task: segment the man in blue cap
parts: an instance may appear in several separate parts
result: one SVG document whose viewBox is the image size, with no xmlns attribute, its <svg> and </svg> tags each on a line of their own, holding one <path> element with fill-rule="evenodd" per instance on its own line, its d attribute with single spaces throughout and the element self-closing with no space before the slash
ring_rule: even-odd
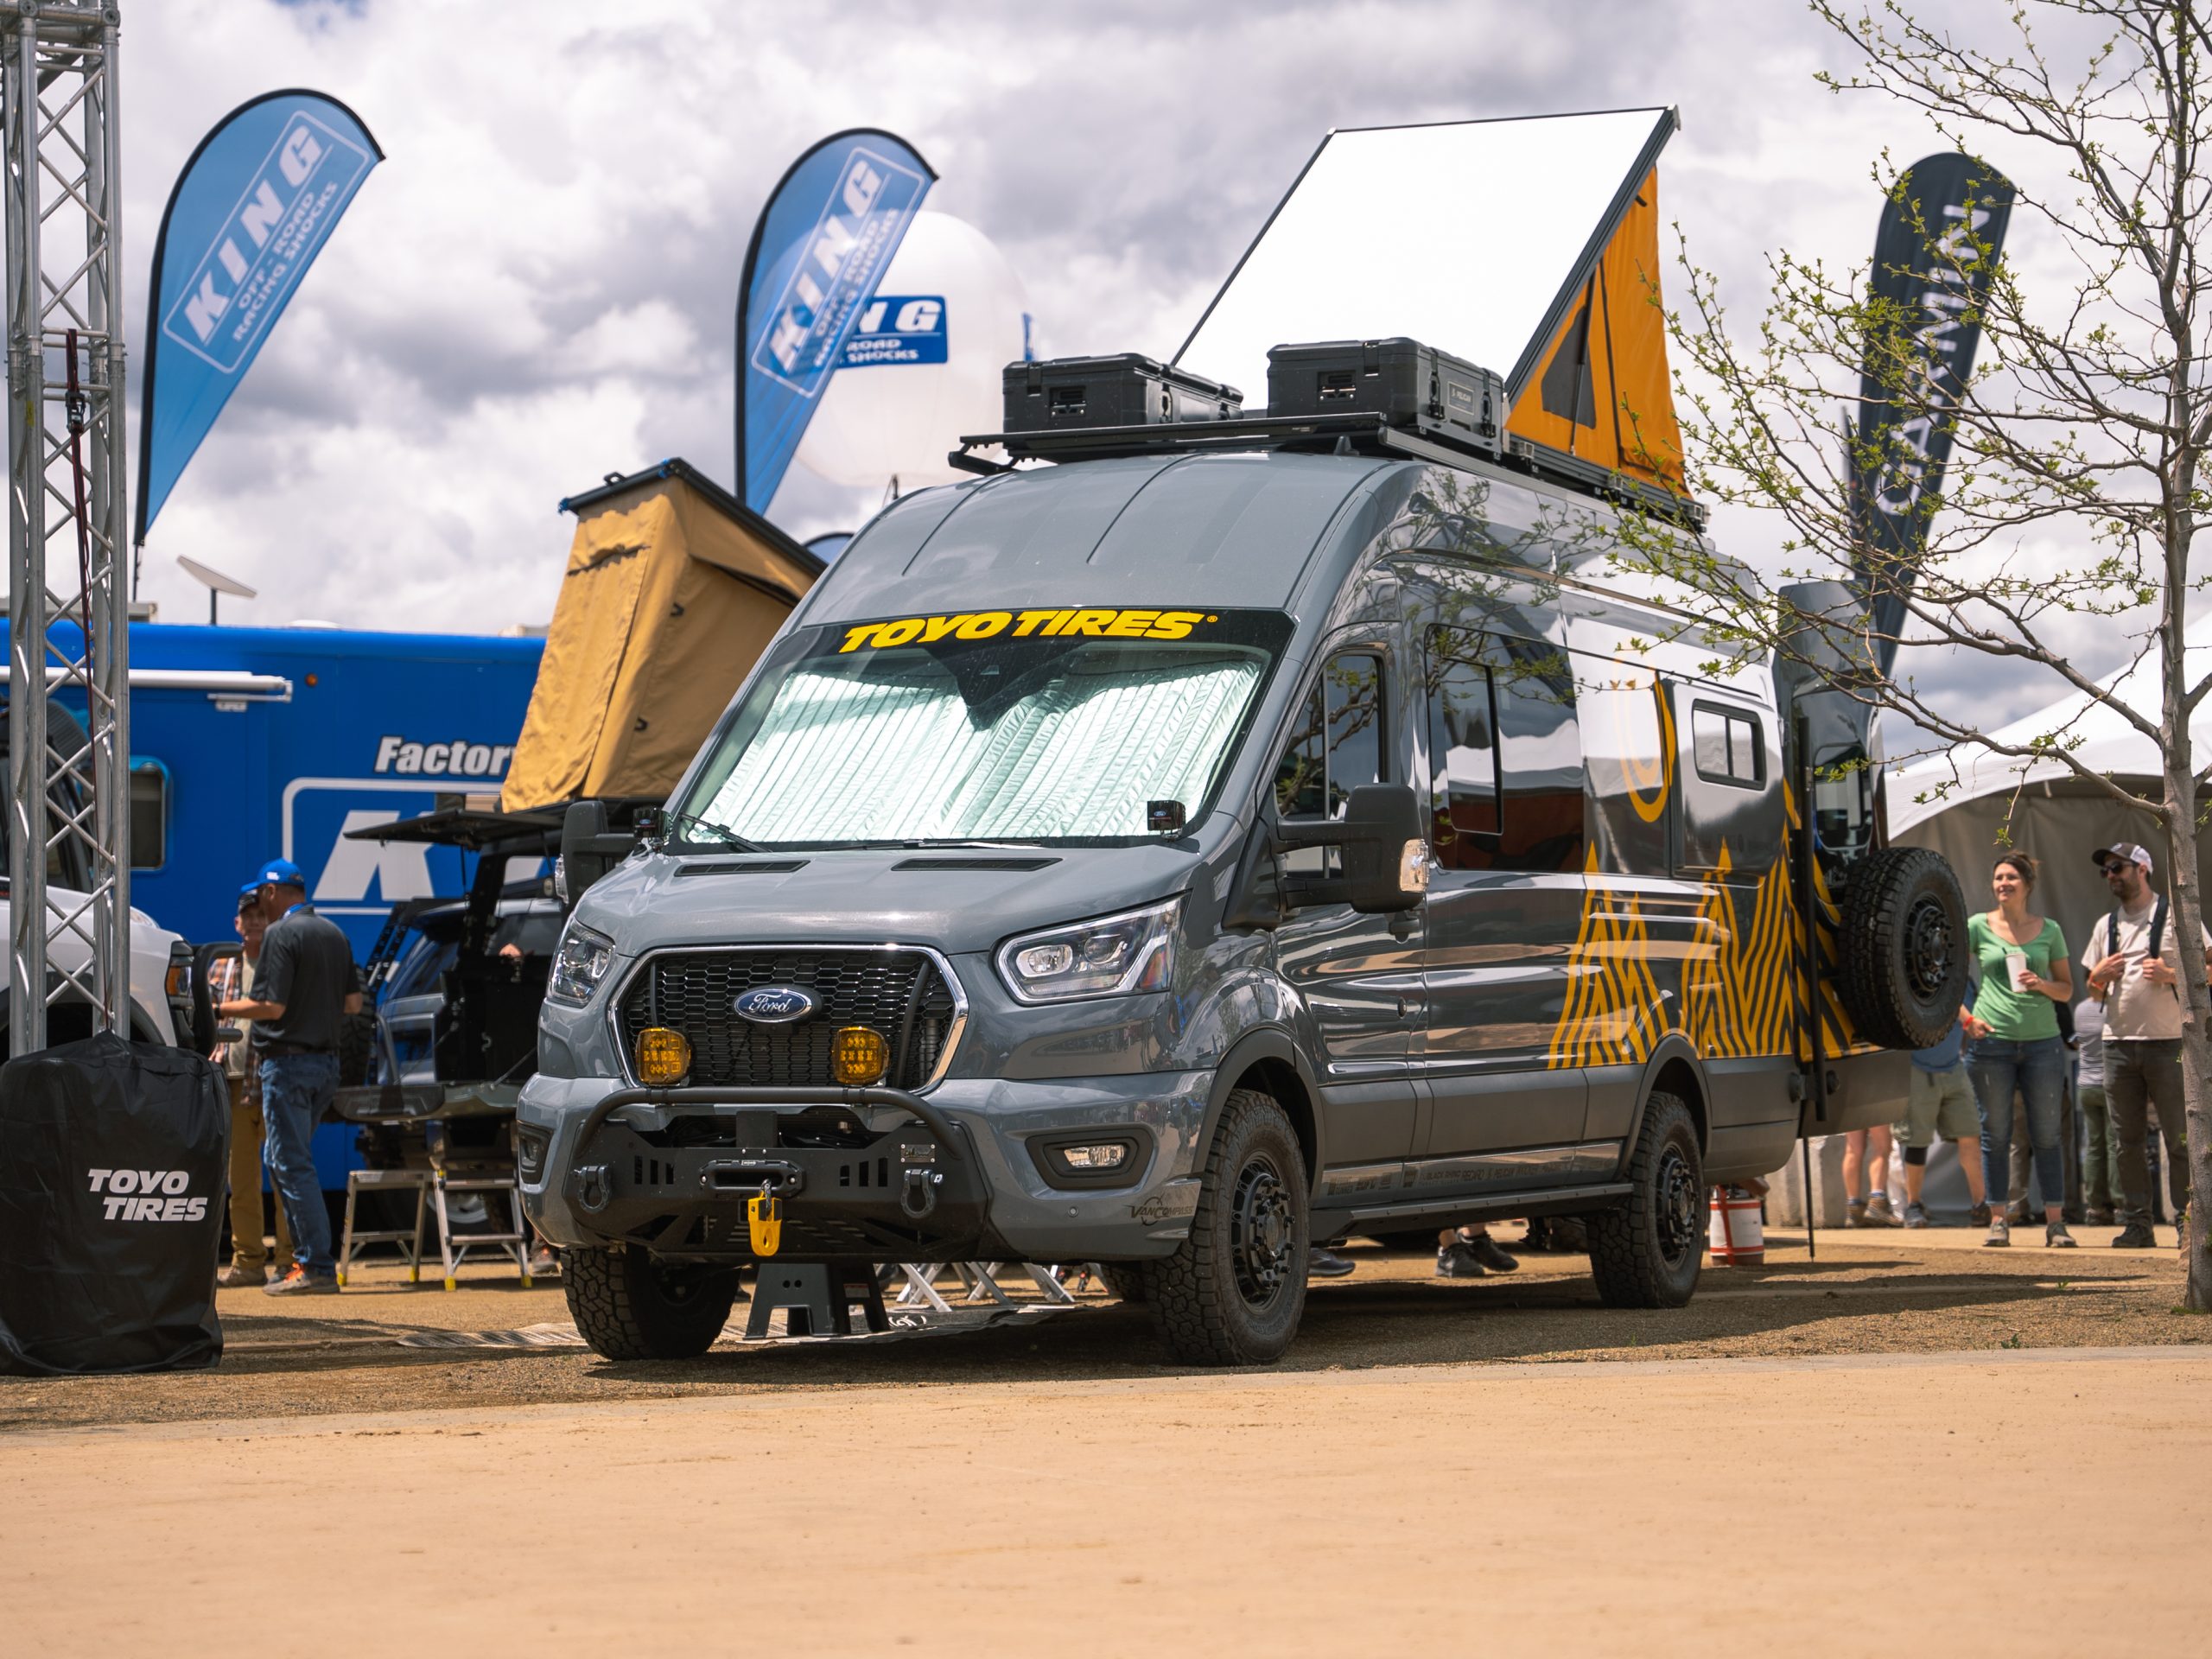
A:
<svg viewBox="0 0 2212 1659">
<path fill-rule="evenodd" d="M 329 1225 L 310 1148 L 314 1128 L 333 1098 L 338 1080 L 338 1050 L 343 1020 L 362 1006 L 359 972 L 344 932 L 307 905 L 303 876 L 293 862 L 279 858 L 264 865 L 255 879 L 271 920 L 264 937 L 251 996 L 219 1004 L 221 1017 L 253 1020 L 251 1043 L 261 1080 L 268 1160 L 296 1242 L 292 1268 L 264 1288 L 271 1295 L 334 1293 L 337 1287 Z"/>
</svg>

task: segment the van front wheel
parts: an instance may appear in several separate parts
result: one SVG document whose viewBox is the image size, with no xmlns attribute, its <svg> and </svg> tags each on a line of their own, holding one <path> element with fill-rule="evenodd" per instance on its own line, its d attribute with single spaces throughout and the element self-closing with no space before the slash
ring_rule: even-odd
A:
<svg viewBox="0 0 2212 1659">
<path fill-rule="evenodd" d="M 1279 1359 L 1297 1332 L 1306 1295 L 1308 1239 L 1306 1173 L 1296 1137 L 1279 1104 L 1266 1094 L 1241 1089 L 1230 1095 L 1209 1154 L 1190 1233 L 1171 1256 L 1141 1263 L 1144 1300 L 1163 1345 L 1179 1362 L 1210 1365 L 1260 1364 Z"/>
<path fill-rule="evenodd" d="M 1586 1215 L 1590 1258 L 1599 1297 L 1611 1306 L 1649 1308 L 1680 1306 L 1690 1300 L 1700 1274 L 1705 1240 L 1705 1188 L 1695 1124 L 1685 1103 L 1671 1093 L 1654 1090 L 1647 1105 L 1627 1173 L 1633 1190 L 1624 1206 Z"/>
<path fill-rule="evenodd" d="M 721 1333 L 733 1307 L 739 1284 L 738 1268 L 709 1265 L 658 1263 L 643 1251 L 580 1249 L 564 1252 L 563 1281 L 566 1299 L 579 1333 L 596 1353 L 613 1360 L 679 1359 L 703 1355 Z"/>
</svg>

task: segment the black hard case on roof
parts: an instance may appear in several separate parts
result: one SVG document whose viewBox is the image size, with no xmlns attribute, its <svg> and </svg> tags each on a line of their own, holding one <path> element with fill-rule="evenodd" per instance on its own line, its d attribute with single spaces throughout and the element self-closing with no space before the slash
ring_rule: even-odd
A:
<svg viewBox="0 0 2212 1659">
<path fill-rule="evenodd" d="M 1004 432 L 1019 433 L 1230 419 L 1242 410 L 1241 391 L 1135 353 L 1007 364 L 1003 372 Z"/>
<path fill-rule="evenodd" d="M 1406 337 L 1277 346 L 1269 351 L 1268 413 L 1271 417 L 1357 413 L 1379 414 L 1392 426 L 1492 454 L 1500 453 L 1506 409 L 1503 380 L 1491 372 Z"/>
</svg>

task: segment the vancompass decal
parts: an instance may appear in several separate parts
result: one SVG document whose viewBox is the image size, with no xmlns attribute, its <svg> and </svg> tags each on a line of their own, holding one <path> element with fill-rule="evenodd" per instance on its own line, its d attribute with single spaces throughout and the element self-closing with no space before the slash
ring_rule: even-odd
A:
<svg viewBox="0 0 2212 1659">
<path fill-rule="evenodd" d="M 977 642 L 996 637 L 1087 638 L 1174 640 L 1190 638 L 1195 629 L 1220 620 L 1217 613 L 1153 608 L 1068 607 L 1004 611 L 983 611 L 874 621 L 849 626 L 838 654 L 865 648 L 888 649 L 913 643 L 931 644 L 949 638 Z"/>
</svg>

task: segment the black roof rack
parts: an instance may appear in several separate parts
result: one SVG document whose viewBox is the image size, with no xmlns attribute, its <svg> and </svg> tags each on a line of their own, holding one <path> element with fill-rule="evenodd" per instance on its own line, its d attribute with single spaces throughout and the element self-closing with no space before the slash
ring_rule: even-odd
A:
<svg viewBox="0 0 2212 1659">
<path fill-rule="evenodd" d="M 1014 462 L 1033 459 L 1061 463 L 1136 455 L 1248 449 L 1262 447 L 1393 454 L 1464 469 L 1475 461 L 1519 472 L 1619 505 L 1631 506 L 1703 534 L 1709 514 L 1705 505 L 1514 435 L 1506 434 L 1503 455 L 1465 448 L 1393 426 L 1380 414 L 1363 411 L 1274 417 L 1263 414 L 1228 419 L 963 436 L 947 459 L 951 467 L 985 477 L 1014 470 Z M 991 447 L 1001 448 L 1010 459 L 1003 462 L 975 452 Z"/>
</svg>

